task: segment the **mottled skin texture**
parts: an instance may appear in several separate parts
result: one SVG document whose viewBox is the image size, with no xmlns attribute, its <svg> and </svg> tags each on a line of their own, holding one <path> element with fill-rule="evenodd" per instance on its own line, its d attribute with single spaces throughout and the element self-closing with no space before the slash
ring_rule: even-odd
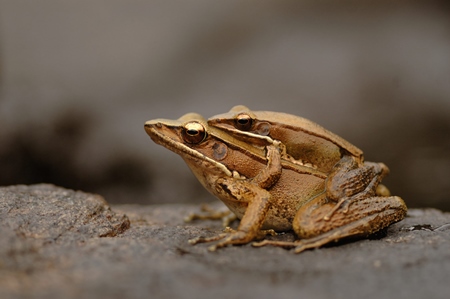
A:
<svg viewBox="0 0 450 299">
<path fill-rule="evenodd" d="M 291 158 L 285 151 L 290 149 L 284 144 L 269 137 L 247 132 L 243 135 L 230 133 L 208 125 L 201 115 L 190 113 L 175 121 L 160 119 L 149 121 L 145 124 L 146 131 L 155 142 L 178 154 L 182 157 L 205 188 L 224 202 L 241 221 L 237 231 L 230 231 L 211 238 L 198 238 L 191 241 L 195 243 L 218 241 L 211 250 L 231 244 L 244 244 L 260 238 L 266 233 L 263 229 L 282 231 L 293 229 L 302 240 L 288 243 L 264 241 L 258 245 L 270 244 L 281 246 L 295 246 L 297 252 L 349 236 L 370 234 L 404 218 L 407 208 L 399 197 L 377 195 L 376 188 L 383 177 L 389 172 L 383 163 L 362 163 L 362 154 L 356 147 L 352 149 L 355 155 L 339 153 L 339 158 L 333 157 L 336 166 L 324 171 L 325 164 L 319 167 L 310 163 Z M 341 138 L 334 142 L 333 135 L 327 135 L 333 147 L 347 145 Z M 325 134 L 327 132 L 318 125 L 317 130 Z M 329 152 L 337 152 L 334 147 Z"/>
</svg>

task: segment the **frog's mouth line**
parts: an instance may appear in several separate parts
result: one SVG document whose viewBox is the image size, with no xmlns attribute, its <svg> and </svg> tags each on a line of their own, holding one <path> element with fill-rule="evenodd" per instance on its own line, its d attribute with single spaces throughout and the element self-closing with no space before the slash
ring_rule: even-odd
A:
<svg viewBox="0 0 450 299">
<path fill-rule="evenodd" d="M 154 142 L 162 146 L 183 157 L 188 156 L 197 161 L 207 164 L 205 169 L 218 169 L 225 175 L 231 177 L 237 177 L 235 171 L 231 171 L 224 165 L 196 151 L 182 143 L 175 140 L 161 133 L 155 128 L 159 124 L 145 124 L 145 129 L 147 133 Z"/>
</svg>

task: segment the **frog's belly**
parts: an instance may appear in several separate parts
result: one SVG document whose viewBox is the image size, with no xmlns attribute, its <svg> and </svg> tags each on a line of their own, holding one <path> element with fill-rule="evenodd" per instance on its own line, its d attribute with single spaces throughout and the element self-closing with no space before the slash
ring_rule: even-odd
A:
<svg viewBox="0 0 450 299">
<path fill-rule="evenodd" d="M 266 217 L 263 228 L 267 229 L 271 228 L 277 231 L 291 230 L 293 221 L 299 208 L 316 196 L 324 192 L 325 188 L 324 179 L 309 175 L 296 173 L 290 176 L 284 175 L 289 173 L 289 170 L 284 170 L 284 174 L 277 183 L 270 191 L 272 196 L 272 204 Z"/>
<path fill-rule="evenodd" d="M 296 175 L 289 176 L 283 175 L 277 183 L 269 190 L 271 194 L 271 205 L 263 223 L 262 229 L 273 229 L 277 231 L 284 231 L 291 230 L 293 221 L 299 208 L 308 201 L 324 191 L 324 180 L 310 175 L 294 173 Z M 245 213 L 248 203 L 249 202 L 231 201 L 223 200 L 225 204 L 240 220 Z M 285 172 L 289 172 L 289 170 L 284 170 Z"/>
</svg>

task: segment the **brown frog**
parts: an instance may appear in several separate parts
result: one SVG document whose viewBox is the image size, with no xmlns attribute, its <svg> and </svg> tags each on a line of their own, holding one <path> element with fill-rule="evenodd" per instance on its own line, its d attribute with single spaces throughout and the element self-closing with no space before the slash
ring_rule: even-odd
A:
<svg viewBox="0 0 450 299">
<path fill-rule="evenodd" d="M 375 180 L 361 180 L 357 185 L 342 178 L 344 189 L 340 191 L 344 196 L 351 197 L 350 202 L 346 209 L 336 209 L 337 203 L 326 196 L 325 189 L 326 181 L 330 174 L 311 166 L 293 162 L 285 156 L 286 146 L 270 137 L 247 132 L 245 140 L 208 125 L 205 119 L 197 114 L 189 113 L 177 120 L 158 119 L 146 122 L 145 130 L 155 142 L 180 155 L 205 188 L 220 199 L 241 221 L 237 230 L 226 232 L 210 238 L 195 238 L 191 243 L 218 241 L 210 250 L 233 244 L 244 244 L 262 238 L 271 229 L 278 231 L 294 230 L 301 240 L 293 242 L 264 241 L 258 245 L 269 244 L 288 247 L 296 247 L 295 251 L 300 252 L 306 249 L 319 247 L 327 243 L 351 236 L 366 236 L 404 218 L 406 213 L 406 207 L 400 197 L 393 196 L 385 197 L 374 194 L 374 186 L 366 187 Z M 379 173 L 383 173 L 383 165 L 374 163 Z M 346 157 L 339 163 L 351 165 L 347 160 L 353 157 Z M 354 191 L 355 186 L 364 185 L 366 188 L 357 188 L 358 192 Z"/>
<path fill-rule="evenodd" d="M 279 112 L 263 111 L 252 111 L 244 105 L 239 105 L 234 107 L 227 113 L 217 115 L 208 119 L 208 125 L 221 129 L 233 135 L 238 138 L 246 140 L 247 136 L 244 132 L 248 132 L 264 136 L 268 136 L 272 139 L 281 141 L 286 147 L 287 158 L 294 160 L 294 162 L 312 167 L 324 172 L 329 173 L 336 163 L 345 155 L 353 157 L 357 164 L 363 164 L 363 152 L 358 148 L 339 136 L 327 130 L 321 126 L 307 119 L 293 115 Z M 250 135 L 250 139 L 254 142 L 254 138 Z M 264 142 L 263 137 L 260 142 Z"/>
<path fill-rule="evenodd" d="M 228 113 L 213 116 L 207 121 L 210 126 L 218 128 L 231 135 L 241 140 L 252 143 L 257 142 L 253 135 L 268 136 L 270 140 L 262 138 L 258 141 L 263 144 L 275 140 L 280 141 L 285 147 L 283 158 L 299 164 L 314 168 L 328 174 L 326 185 L 326 194 L 328 199 L 340 202 L 335 209 L 345 206 L 351 203 L 350 198 L 363 190 L 372 189 L 373 193 L 382 196 L 389 196 L 390 192 L 385 186 L 380 184 L 381 180 L 390 172 L 387 166 L 382 163 L 364 162 L 363 153 L 360 149 L 342 138 L 308 119 L 284 113 L 267 111 L 252 111 L 244 105 L 234 106 Z M 326 218 L 332 216 L 327 214 Z"/>
</svg>

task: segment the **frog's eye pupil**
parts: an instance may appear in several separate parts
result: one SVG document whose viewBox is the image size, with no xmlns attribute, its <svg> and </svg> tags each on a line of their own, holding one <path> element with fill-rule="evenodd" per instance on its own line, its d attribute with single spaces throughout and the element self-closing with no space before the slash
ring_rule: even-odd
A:
<svg viewBox="0 0 450 299">
<path fill-rule="evenodd" d="M 206 138 L 207 134 L 205 128 L 200 123 L 194 122 L 192 122 L 185 125 L 182 135 L 185 142 L 191 144 L 197 144 L 201 142 Z"/>
<path fill-rule="evenodd" d="M 192 129 L 189 129 L 186 131 L 188 135 L 193 136 L 195 136 L 199 134 L 200 133 L 196 130 Z"/>
<path fill-rule="evenodd" d="M 251 129 L 253 120 L 252 119 L 249 115 L 245 114 L 241 114 L 237 116 L 235 120 L 236 124 L 236 126 L 239 130 L 243 130 L 248 131 Z"/>
</svg>

